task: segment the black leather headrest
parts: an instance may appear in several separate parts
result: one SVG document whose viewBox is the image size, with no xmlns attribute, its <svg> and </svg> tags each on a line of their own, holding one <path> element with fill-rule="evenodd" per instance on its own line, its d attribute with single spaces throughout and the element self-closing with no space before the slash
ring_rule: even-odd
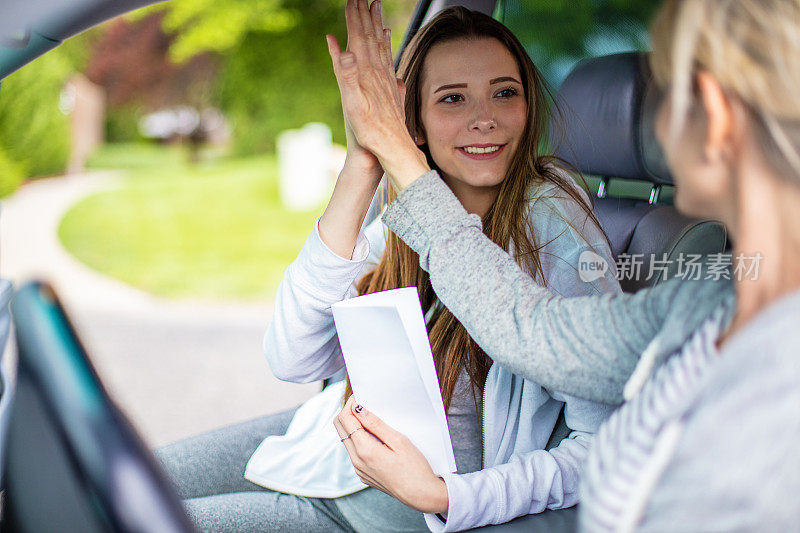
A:
<svg viewBox="0 0 800 533">
<path fill-rule="evenodd" d="M 646 53 L 631 52 L 588 59 L 578 63 L 562 84 L 556 97 L 556 101 L 563 115 L 563 121 L 554 120 L 551 133 L 556 154 L 574 165 L 583 173 L 618 178 L 637 179 L 659 184 L 672 184 L 672 180 L 654 134 L 655 115 L 662 96 L 652 80 Z"/>
</svg>

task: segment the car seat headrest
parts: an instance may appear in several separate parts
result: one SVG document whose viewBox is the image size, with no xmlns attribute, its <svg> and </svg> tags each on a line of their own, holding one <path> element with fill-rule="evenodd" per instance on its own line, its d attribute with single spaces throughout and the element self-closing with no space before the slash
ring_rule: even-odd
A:
<svg viewBox="0 0 800 533">
<path fill-rule="evenodd" d="M 582 60 L 577 64 L 562 84 L 556 96 L 556 100 L 564 120 L 554 120 L 551 126 L 551 137 L 557 155 L 577 167 L 581 172 L 605 177 L 642 180 L 661 185 L 671 185 L 672 181 L 661 150 L 656 141 L 654 129 L 656 112 L 661 99 L 661 92 L 653 81 L 646 53 L 630 52 Z"/>
</svg>

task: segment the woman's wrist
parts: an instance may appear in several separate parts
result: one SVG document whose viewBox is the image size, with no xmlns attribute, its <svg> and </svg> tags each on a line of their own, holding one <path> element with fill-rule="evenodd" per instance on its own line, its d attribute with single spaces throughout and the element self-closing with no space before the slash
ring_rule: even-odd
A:
<svg viewBox="0 0 800 533">
<path fill-rule="evenodd" d="M 355 181 L 361 182 L 364 186 L 372 186 L 372 184 L 379 181 L 384 172 L 379 160 L 369 152 L 364 156 L 351 153 L 349 149 L 343 167 L 338 179 L 346 179 L 353 176 Z"/>
<path fill-rule="evenodd" d="M 425 479 L 424 483 L 406 487 L 407 490 L 413 490 L 413 492 L 406 497 L 401 493 L 391 493 L 397 498 L 416 510 L 424 513 L 439 514 L 446 516 L 449 509 L 449 498 L 446 484 L 442 477 L 437 476 L 429 471 L 430 479 Z"/>
<path fill-rule="evenodd" d="M 377 155 L 387 175 L 397 190 L 401 191 L 409 186 L 421 176 L 431 170 L 424 153 L 414 144 L 408 135 L 394 143 L 385 143 L 394 148 Z"/>
<path fill-rule="evenodd" d="M 446 485 L 442 477 L 436 476 L 431 486 L 431 490 L 425 499 L 426 501 L 422 509 L 417 509 L 423 512 L 429 513 L 446 515 L 449 508 L 449 498 Z"/>
</svg>

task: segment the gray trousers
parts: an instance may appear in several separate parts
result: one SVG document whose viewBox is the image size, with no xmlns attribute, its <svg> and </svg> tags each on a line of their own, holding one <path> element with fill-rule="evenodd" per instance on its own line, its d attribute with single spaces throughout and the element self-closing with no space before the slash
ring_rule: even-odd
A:
<svg viewBox="0 0 800 533">
<path fill-rule="evenodd" d="M 189 438 L 164 447 L 155 452 L 169 477 L 173 480 L 189 514 L 202 532 L 256 532 L 271 531 L 308 533 L 349 532 L 355 531 L 331 499 L 310 498 L 276 492 L 247 481 L 243 476 L 247 462 L 265 436 L 284 434 L 294 414 L 293 410 L 288 412 L 263 417 Z"/>
</svg>

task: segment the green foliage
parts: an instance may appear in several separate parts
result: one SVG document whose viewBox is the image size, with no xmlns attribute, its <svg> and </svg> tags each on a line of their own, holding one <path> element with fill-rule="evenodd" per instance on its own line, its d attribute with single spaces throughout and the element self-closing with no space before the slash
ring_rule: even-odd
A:
<svg viewBox="0 0 800 533">
<path fill-rule="evenodd" d="M 141 136 L 138 130 L 138 123 L 140 116 L 140 109 L 134 105 L 128 105 L 114 108 L 109 107 L 106 112 L 106 142 L 113 143 L 126 143 L 140 140 Z"/>
<path fill-rule="evenodd" d="M 299 127 L 311 121 L 326 123 L 333 129 L 335 142 L 344 142 L 340 100 L 324 37 L 325 33 L 333 33 L 345 43 L 344 0 L 174 0 L 153 8 L 166 11 L 162 27 L 175 38 L 169 50 L 173 60 L 183 61 L 195 54 L 210 51 L 218 52 L 224 57 L 215 101 L 232 121 L 236 152 L 240 154 L 258 153 L 273 149 L 277 134 L 282 130 Z M 398 44 L 416 0 L 388 0 L 383 7 L 385 18 L 393 29 L 393 40 Z"/>
<path fill-rule="evenodd" d="M 200 52 L 220 52 L 236 47 L 249 32 L 284 32 L 296 26 L 300 18 L 299 13 L 295 10 L 285 8 L 283 0 L 174 0 L 152 9 L 162 9 L 167 12 L 163 22 L 163 29 L 176 37 L 169 50 L 171 59 L 176 62 L 183 62 Z"/>
<path fill-rule="evenodd" d="M 579 55 L 585 51 L 587 36 L 598 30 L 608 30 L 612 33 L 628 30 L 636 30 L 645 27 L 658 6 L 658 2 L 635 0 L 505 0 L 505 22 L 517 26 L 515 32 L 522 42 L 535 42 L 556 52 Z M 516 19 L 527 18 L 527 25 Z"/>
<path fill-rule="evenodd" d="M 90 61 L 95 47 L 105 32 L 102 24 L 91 28 L 66 40 L 52 53 L 56 53 L 64 58 L 71 66 L 72 70 L 82 72 L 86 69 Z"/>
<path fill-rule="evenodd" d="M 185 147 L 178 145 L 164 145 L 153 142 L 133 142 L 131 143 L 107 143 L 98 148 L 87 160 L 87 168 L 94 169 L 121 169 L 130 170 L 153 169 L 172 167 L 180 167 L 186 164 L 189 158 Z"/>
<path fill-rule="evenodd" d="M 70 149 L 70 119 L 59 110 L 59 100 L 63 85 L 71 70 L 71 62 L 57 49 L 42 56 L 5 79 L 0 90 L 0 149 L 4 150 L 7 158 L 19 165 L 28 177 L 48 175 L 61 172 L 65 169 Z"/>
<path fill-rule="evenodd" d="M 151 13 L 161 11 L 166 13 L 163 23 L 164 30 L 176 38 L 170 48 L 170 57 L 178 63 L 204 52 L 224 52 L 238 46 L 250 32 L 286 33 L 300 25 L 313 23 L 308 14 L 320 8 L 331 8 L 343 14 L 345 0 L 310 0 L 306 2 L 295 0 L 172 0 L 137 11 L 128 16 L 134 20 L 142 19 Z M 400 25 L 405 25 L 418 0 L 386 0 L 382 6 L 385 21 L 396 31 L 395 36 L 402 36 Z M 345 21 L 342 16 L 342 28 Z"/>
<path fill-rule="evenodd" d="M 0 197 L 3 197 L 15 191 L 24 179 L 24 174 L 20 165 L 7 156 L 4 150 L 0 147 Z"/>
<path fill-rule="evenodd" d="M 624 50 L 640 50 L 649 48 L 647 26 L 660 3 L 653 1 L 629 0 L 502 0 L 494 15 L 511 29 L 524 45 L 536 64 L 543 72 L 552 85 L 557 86 L 574 63 L 582 58 L 613 53 Z"/>
<path fill-rule="evenodd" d="M 191 167 L 174 147 L 126 146 L 103 147 L 94 162 L 134 166 L 120 187 L 91 196 L 81 201 L 66 214 L 59 227 L 59 236 L 66 249 L 86 264 L 106 274 L 161 296 L 221 299 L 267 299 L 273 296 L 287 264 L 295 258 L 320 211 L 290 212 L 281 206 L 278 195 L 277 164 L 274 155 L 237 159 L 220 158 Z M 137 154 L 137 159 L 122 160 L 116 156 L 122 153 Z"/>
<path fill-rule="evenodd" d="M 273 149 L 276 135 L 283 130 L 300 127 L 306 123 L 314 121 L 329 124 L 337 142 L 344 142 L 341 106 L 338 90 L 331 66 L 324 37 L 326 33 L 336 33 L 344 40 L 344 16 L 342 6 L 332 6 L 328 0 L 309 0 L 303 3 L 303 20 L 292 31 L 284 33 L 252 32 L 246 35 L 239 46 L 230 52 L 221 72 L 219 90 L 220 104 L 232 121 L 237 154 L 257 153 Z"/>
</svg>

